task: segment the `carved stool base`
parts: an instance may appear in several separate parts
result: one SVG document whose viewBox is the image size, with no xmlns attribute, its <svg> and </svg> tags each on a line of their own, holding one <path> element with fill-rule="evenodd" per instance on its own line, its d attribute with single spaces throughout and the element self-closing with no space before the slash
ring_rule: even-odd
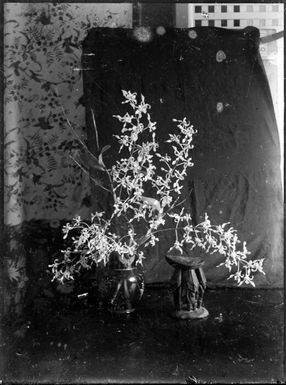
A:
<svg viewBox="0 0 286 385">
<path fill-rule="evenodd" d="M 179 319 L 199 319 L 206 318 L 209 314 L 208 310 L 202 306 L 201 307 L 194 310 L 178 310 L 172 313 L 172 317 Z"/>
</svg>

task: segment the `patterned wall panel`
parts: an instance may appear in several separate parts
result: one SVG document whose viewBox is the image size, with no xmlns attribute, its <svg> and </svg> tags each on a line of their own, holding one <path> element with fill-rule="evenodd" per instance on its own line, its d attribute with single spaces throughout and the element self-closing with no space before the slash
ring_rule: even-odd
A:
<svg viewBox="0 0 286 385">
<path fill-rule="evenodd" d="M 4 285 L 4 314 L 20 314 L 29 301 L 40 311 L 44 307 L 49 296 L 48 288 L 51 284 L 51 279 L 47 273 L 49 261 L 53 260 L 55 253 L 60 251 L 61 233 L 61 224 L 76 214 L 84 215 L 89 213 L 90 181 L 69 156 L 78 149 L 76 140 L 78 136 L 85 140 L 85 111 L 79 100 L 83 94 L 81 68 L 82 42 L 90 28 L 100 26 L 114 28 L 119 27 L 131 27 L 132 17 L 132 6 L 127 4 L 23 3 L 5 3 L 4 8 L 4 67 L 5 89 L 4 98 L 5 152 L 5 221 L 6 225 L 4 250 L 0 251 L 6 273 Z"/>
<path fill-rule="evenodd" d="M 85 137 L 84 128 L 84 109 L 80 102 L 82 94 L 82 81 L 80 67 L 81 43 L 90 28 L 96 26 L 114 27 L 131 25 L 131 6 L 127 4 L 93 4 L 45 3 L 40 4 L 18 3 L 5 3 L 4 50 L 5 61 L 4 66 L 6 87 L 5 92 L 5 203 L 7 224 L 17 224 L 24 220 L 37 219 L 47 219 L 53 221 L 65 218 L 69 218 L 77 212 L 85 213 L 88 209 L 89 182 L 69 156 L 71 151 L 77 148 L 75 139 L 77 134 Z M 74 131 L 70 126 L 67 120 L 73 123 Z"/>
</svg>

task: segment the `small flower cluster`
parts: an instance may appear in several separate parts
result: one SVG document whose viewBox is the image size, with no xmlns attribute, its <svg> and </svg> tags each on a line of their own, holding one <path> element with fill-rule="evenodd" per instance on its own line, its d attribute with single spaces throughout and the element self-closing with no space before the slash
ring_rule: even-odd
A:
<svg viewBox="0 0 286 385">
<path fill-rule="evenodd" d="M 53 278 L 63 283 L 66 280 L 74 279 L 74 274 L 79 272 L 83 268 L 90 269 L 93 263 L 97 264 L 102 263 L 106 265 L 112 252 L 116 254 L 124 265 L 131 266 L 135 260 L 135 256 L 137 256 L 136 263 L 142 263 L 143 256 L 143 252 L 138 251 L 138 246 L 134 239 L 134 233 L 131 228 L 128 233 L 128 243 L 126 242 L 115 233 L 109 231 L 110 225 L 110 221 L 105 220 L 102 213 L 97 213 L 92 215 L 90 223 L 87 223 L 78 216 L 74 219 L 72 223 L 67 223 L 63 228 L 64 238 L 67 238 L 71 232 L 75 230 L 80 232 L 80 236 L 72 237 L 73 243 L 73 249 L 69 247 L 62 251 L 64 257 L 62 261 L 55 260 L 52 266 Z"/>
<path fill-rule="evenodd" d="M 175 241 L 169 252 L 176 250 L 182 254 L 186 244 L 191 251 L 195 246 L 201 248 L 210 254 L 217 252 L 224 256 L 224 260 L 219 266 L 224 265 L 230 272 L 236 266 L 236 272 L 230 275 L 240 286 L 242 283 L 254 285 L 252 272 L 263 272 L 263 260 L 246 260 L 249 253 L 244 242 L 241 250 L 238 248 L 240 243 L 236 231 L 226 223 L 219 225 L 211 224 L 206 214 L 204 221 L 194 226 L 190 214 L 186 212 L 184 207 L 178 212 L 183 185 L 188 169 L 194 165 L 190 153 L 193 148 L 193 137 L 197 132 L 186 118 L 180 120 L 172 119 L 177 124 L 178 134 L 169 134 L 168 142 L 172 153 L 163 155 L 159 151 L 159 146 L 156 140 L 156 123 L 152 121 L 149 111 L 150 105 L 146 103 L 143 94 L 138 102 L 136 93 L 128 91 L 122 91 L 125 99 L 123 103 L 129 104 L 134 113 L 115 116 L 123 125 L 120 135 L 115 135 L 119 145 L 119 153 L 127 152 L 128 156 L 116 161 L 114 165 L 109 169 L 105 167 L 102 158 L 103 153 L 108 148 L 104 147 L 97 161 L 97 167 L 108 174 L 109 185 L 101 187 L 109 190 L 113 199 L 113 210 L 108 219 L 103 212 L 92 214 L 90 223 L 85 222 L 79 217 L 74 218 L 72 223 L 68 223 L 63 227 L 64 239 L 75 231 L 77 235 L 72 237 L 73 247 L 62 251 L 64 256 L 62 261 L 55 260 L 51 266 L 54 278 L 62 282 L 73 278 L 75 273 L 79 272 L 82 268 L 89 269 L 93 263 L 107 265 L 111 255 L 117 255 L 119 260 L 128 268 L 135 263 L 142 264 L 144 256 L 141 248 L 149 245 L 154 246 L 159 240 L 159 234 L 163 231 L 173 231 L 175 235 Z M 155 198 L 145 194 L 146 185 L 152 191 Z M 120 235 L 120 223 L 124 222 L 126 231 Z M 173 223 L 166 230 L 165 226 L 167 219 Z"/>
<path fill-rule="evenodd" d="M 190 215 L 188 213 L 184 213 L 184 207 L 180 214 L 170 214 L 173 218 L 176 225 L 175 230 L 176 236 L 176 240 L 170 251 L 177 250 L 182 254 L 183 252 L 183 245 L 189 244 L 191 250 L 195 247 L 199 247 L 209 254 L 218 253 L 224 256 L 225 260 L 217 266 L 224 266 L 231 272 L 235 265 L 236 269 L 236 272 L 228 277 L 228 280 L 232 278 L 237 282 L 239 287 L 243 283 L 255 286 L 253 273 L 258 272 L 265 274 L 263 270 L 263 259 L 255 260 L 247 260 L 247 256 L 251 253 L 247 250 L 246 242 L 243 242 L 242 249 L 237 247 L 242 243 L 237 237 L 237 232 L 233 227 L 229 227 L 230 223 L 225 223 L 221 225 L 212 225 L 206 213 L 205 216 L 205 220 L 197 225 L 193 227 Z M 179 241 L 179 230 L 183 230 L 183 234 Z"/>
</svg>

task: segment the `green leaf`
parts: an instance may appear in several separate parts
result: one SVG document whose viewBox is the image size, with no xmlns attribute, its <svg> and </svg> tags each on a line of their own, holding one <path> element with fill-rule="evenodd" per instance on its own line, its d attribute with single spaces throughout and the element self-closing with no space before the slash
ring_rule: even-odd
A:
<svg viewBox="0 0 286 385">
<path fill-rule="evenodd" d="M 100 163 L 100 160 L 95 157 L 96 156 L 91 157 L 88 153 L 81 153 L 79 157 L 81 165 L 84 164 L 84 168 L 90 167 L 88 168 L 93 169 L 104 171 L 105 171 L 105 166 Z"/>
<path fill-rule="evenodd" d="M 142 199 L 143 203 L 151 207 L 153 211 L 154 210 L 160 212 L 161 208 L 160 203 L 159 201 L 153 198 L 142 196 Z"/>
<path fill-rule="evenodd" d="M 107 145 L 103 147 L 100 154 L 98 158 L 98 162 L 99 164 L 103 169 L 104 171 L 106 168 L 106 167 L 103 161 L 103 153 L 108 150 L 111 146 L 109 145 Z"/>
</svg>

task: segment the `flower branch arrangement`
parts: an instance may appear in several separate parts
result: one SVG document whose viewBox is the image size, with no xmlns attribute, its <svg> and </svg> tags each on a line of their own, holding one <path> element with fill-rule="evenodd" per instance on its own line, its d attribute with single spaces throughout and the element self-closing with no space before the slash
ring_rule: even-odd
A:
<svg viewBox="0 0 286 385">
<path fill-rule="evenodd" d="M 234 279 L 238 285 L 247 284 L 255 286 L 253 273 L 258 272 L 263 273 L 263 259 L 250 260 L 246 243 L 239 240 L 236 230 L 228 223 L 217 225 L 211 223 L 207 214 L 201 223 L 194 225 L 191 215 L 185 207 L 182 195 L 183 183 L 189 169 L 194 165 L 191 156 L 191 151 L 194 147 L 193 140 L 196 130 L 185 118 L 181 120 L 173 119 L 178 132 L 170 134 L 167 142 L 170 149 L 169 153 L 162 154 L 156 139 L 156 123 L 151 120 L 150 105 L 146 103 L 143 94 L 140 99 L 136 93 L 123 90 L 124 102 L 132 112 L 122 116 L 118 115 L 114 116 L 122 125 L 121 133 L 115 136 L 119 146 L 120 159 L 108 168 L 104 162 L 104 154 L 110 146 L 103 147 L 98 156 L 92 155 L 94 168 L 107 176 L 107 183 L 98 185 L 110 194 L 112 212 L 94 212 L 88 222 L 77 216 L 63 227 L 64 238 L 71 236 L 72 245 L 63 250 L 63 260 L 55 260 L 51 267 L 54 279 L 63 282 L 74 279 L 75 275 L 83 269 L 90 269 L 93 264 L 107 266 L 112 256 L 116 256 L 127 269 L 144 261 L 144 248 L 155 245 L 160 239 L 160 233 L 169 232 L 175 240 L 167 252 L 182 255 L 186 249 L 190 252 L 196 247 L 209 254 L 218 253 L 224 257 L 223 262 L 218 266 L 225 266 L 230 272 L 229 278 Z M 97 148 L 100 149 L 97 136 Z"/>
</svg>

